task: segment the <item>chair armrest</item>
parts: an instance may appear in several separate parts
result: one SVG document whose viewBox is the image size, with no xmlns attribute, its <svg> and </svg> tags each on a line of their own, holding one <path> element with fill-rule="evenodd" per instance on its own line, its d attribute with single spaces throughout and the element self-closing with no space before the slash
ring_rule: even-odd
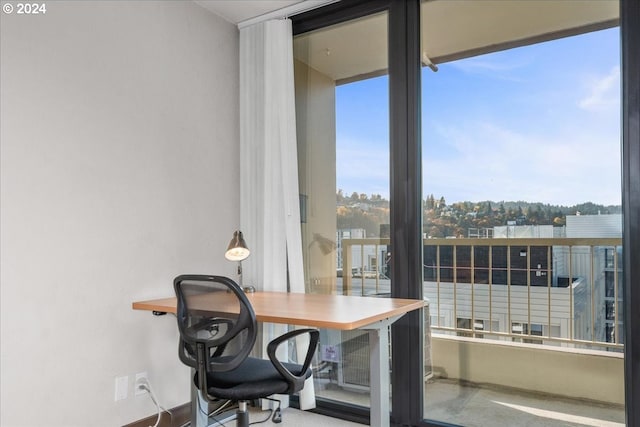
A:
<svg viewBox="0 0 640 427">
<path fill-rule="evenodd" d="M 269 343 L 267 347 L 267 355 L 278 372 L 292 384 L 295 389 L 291 392 L 294 392 L 302 388 L 305 380 L 305 372 L 309 369 L 313 355 L 316 350 L 319 339 L 319 331 L 316 329 L 305 328 L 307 329 L 297 329 L 284 334 L 276 338 Z M 299 376 L 297 376 L 290 372 L 276 357 L 276 351 L 280 344 L 305 333 L 310 334 L 310 340 L 305 359 Z"/>
</svg>

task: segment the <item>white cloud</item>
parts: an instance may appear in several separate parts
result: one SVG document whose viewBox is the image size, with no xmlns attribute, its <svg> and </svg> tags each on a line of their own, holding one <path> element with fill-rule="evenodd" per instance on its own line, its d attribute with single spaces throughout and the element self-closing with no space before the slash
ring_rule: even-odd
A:
<svg viewBox="0 0 640 427">
<path fill-rule="evenodd" d="M 423 141 L 423 174 L 424 178 L 423 193 L 444 196 L 448 202 L 491 200 L 521 200 L 562 205 L 572 205 L 588 201 L 605 204 L 620 204 L 620 161 L 619 138 L 615 126 L 603 124 L 598 126 L 581 127 L 568 124 L 561 130 L 544 128 L 535 124 L 528 130 L 515 130 L 492 122 L 468 120 L 450 126 L 441 124 L 435 127 L 436 135 Z M 388 142 L 357 140 L 343 137 L 338 139 L 336 163 L 337 185 L 348 194 L 354 191 L 389 196 L 389 161 Z"/>
<path fill-rule="evenodd" d="M 544 128 L 535 133 L 519 132 L 487 122 L 467 122 L 439 130 L 449 155 L 443 156 L 435 148 L 425 147 L 424 178 L 424 192 L 438 197 L 443 196 L 450 202 L 468 200 L 472 201 L 487 200 L 520 200 L 567 205 L 590 201 L 597 203 L 620 204 L 620 159 L 618 137 L 610 133 L 567 129 L 559 134 L 546 134 Z"/>
<path fill-rule="evenodd" d="M 337 186 L 348 194 L 354 191 L 370 194 L 380 194 L 388 198 L 389 192 L 389 144 L 385 141 L 365 141 L 339 136 L 337 141 L 336 164 Z"/>
<path fill-rule="evenodd" d="M 496 79 L 516 81 L 521 81 L 521 78 L 517 78 L 510 72 L 527 66 L 531 63 L 531 59 L 515 61 L 513 57 L 508 59 L 499 57 L 492 59 L 485 57 L 474 57 L 450 63 L 451 66 L 469 74 L 476 74 L 489 76 Z"/>
<path fill-rule="evenodd" d="M 615 108 L 619 108 L 620 102 L 620 70 L 619 66 L 614 66 L 607 75 L 591 78 L 587 84 L 588 94 L 579 101 L 578 106 L 585 110 L 598 112 Z"/>
<path fill-rule="evenodd" d="M 433 141 L 424 141 L 423 190 L 425 195 L 444 196 L 448 202 L 491 200 L 520 200 L 565 205 L 571 205 L 588 201 L 605 204 L 620 204 L 620 165 L 619 138 L 610 126 L 593 127 L 582 129 L 568 127 L 560 131 L 542 128 L 533 130 L 517 131 L 491 122 L 465 121 L 452 126 L 441 126 L 436 127 L 440 148 L 433 147 Z M 354 191 L 389 196 L 389 161 L 388 142 L 339 138 L 336 161 L 337 185 L 348 194 Z"/>
</svg>

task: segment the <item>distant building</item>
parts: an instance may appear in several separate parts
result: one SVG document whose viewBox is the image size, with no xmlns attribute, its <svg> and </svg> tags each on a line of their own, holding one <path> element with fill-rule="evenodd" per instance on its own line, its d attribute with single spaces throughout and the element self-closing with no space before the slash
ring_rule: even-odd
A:
<svg viewBox="0 0 640 427">
<path fill-rule="evenodd" d="M 558 342 L 545 342 L 544 336 L 582 340 L 621 343 L 622 318 L 615 313 L 622 303 L 621 280 L 621 246 L 576 246 L 534 245 L 529 243 L 522 246 L 474 245 L 473 254 L 469 245 L 424 245 L 424 264 L 425 296 L 431 301 L 430 312 L 433 326 L 468 329 L 474 332 L 469 335 L 482 336 L 482 330 L 510 334 L 540 335 L 541 339 L 527 338 L 523 341 L 553 344 Z M 469 230 L 469 235 L 484 240 L 496 238 L 548 239 L 561 237 L 574 238 L 620 238 L 622 233 L 622 215 L 567 215 L 566 227 L 510 225 L 495 227 L 492 233 L 479 230 Z"/>
<path fill-rule="evenodd" d="M 609 214 L 605 215 L 566 215 L 566 237 L 573 238 L 589 237 L 594 238 L 606 237 L 618 238 L 622 236 L 622 214 Z"/>
<path fill-rule="evenodd" d="M 591 280 L 591 272 L 593 271 L 593 294 L 594 320 L 588 316 L 584 319 L 580 317 L 591 310 L 575 310 L 576 334 L 585 333 L 584 339 L 589 338 L 592 322 L 596 340 L 608 342 L 616 342 L 623 343 L 623 337 L 622 330 L 623 326 L 621 313 L 615 309 L 622 308 L 622 247 L 596 247 L 591 254 L 585 248 L 579 256 L 574 252 L 572 256 L 573 261 L 572 270 L 575 275 L 583 277 L 587 279 L 582 292 L 584 296 L 578 294 L 575 301 L 582 301 L 587 306 L 591 301 L 591 291 L 586 289 Z M 622 238 L 622 214 L 608 214 L 606 215 L 567 215 L 566 220 L 566 233 L 568 238 Z M 566 252 L 561 254 L 568 258 L 566 248 L 562 248 Z M 593 256 L 593 268 L 589 261 Z M 614 336 L 617 328 L 619 337 Z M 588 323 L 581 327 L 580 323 Z M 567 267 L 565 262 L 565 272 Z"/>
<path fill-rule="evenodd" d="M 493 227 L 493 238 L 546 238 L 561 237 L 561 231 L 555 231 L 556 228 L 561 229 L 561 227 L 555 227 L 551 225 L 507 225 L 503 226 L 499 226 Z"/>
</svg>

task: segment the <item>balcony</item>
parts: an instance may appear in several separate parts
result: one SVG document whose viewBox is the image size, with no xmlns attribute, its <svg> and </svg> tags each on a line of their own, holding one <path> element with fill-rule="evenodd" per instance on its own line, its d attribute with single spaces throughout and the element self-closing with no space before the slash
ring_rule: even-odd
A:
<svg viewBox="0 0 640 427">
<path fill-rule="evenodd" d="M 470 238 L 466 239 L 424 239 L 424 295 L 429 301 L 429 310 L 425 317 L 425 372 L 425 417 L 465 425 L 488 425 L 473 417 L 508 417 L 499 422 L 493 418 L 492 424 L 514 425 L 507 418 L 546 420 L 542 425 L 624 425 L 624 367 L 622 333 L 621 238 Z M 390 239 L 343 239 L 341 245 L 342 277 L 338 279 L 336 289 L 339 293 L 361 295 L 390 293 L 389 266 L 385 264 Z M 363 403 L 357 394 L 351 397 L 342 396 L 341 400 Z"/>
</svg>

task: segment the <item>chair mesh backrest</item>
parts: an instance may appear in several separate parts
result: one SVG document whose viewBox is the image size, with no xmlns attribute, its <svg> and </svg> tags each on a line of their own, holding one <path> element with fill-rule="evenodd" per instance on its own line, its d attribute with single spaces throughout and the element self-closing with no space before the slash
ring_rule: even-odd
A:
<svg viewBox="0 0 640 427">
<path fill-rule="evenodd" d="M 177 299 L 177 319 L 180 336 L 179 358 L 187 365 L 197 369 L 197 344 L 203 345 L 207 372 L 227 371 L 236 368 L 250 353 L 256 340 L 257 324 L 254 312 L 246 296 L 241 289 L 233 280 L 222 276 L 182 275 L 173 280 Z"/>
</svg>

